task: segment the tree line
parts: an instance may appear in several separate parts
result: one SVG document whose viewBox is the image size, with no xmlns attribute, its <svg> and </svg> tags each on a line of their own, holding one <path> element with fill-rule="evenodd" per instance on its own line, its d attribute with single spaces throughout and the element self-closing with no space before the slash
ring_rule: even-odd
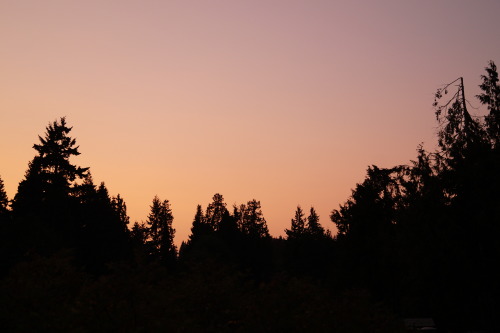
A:
<svg viewBox="0 0 500 333">
<path fill-rule="evenodd" d="M 89 168 L 72 165 L 71 158 L 81 154 L 64 117 L 50 123 L 34 148 L 36 152 L 13 199 L 9 200 L 0 177 L 0 307 L 0 321 L 7 330 L 105 331 L 121 329 L 128 331 L 172 330 L 177 331 L 269 331 L 404 332 L 402 317 L 433 317 L 439 329 L 452 332 L 474 330 L 499 331 L 500 295 L 498 264 L 500 260 L 500 142 L 500 90 L 496 65 L 490 61 L 482 78 L 478 99 L 488 110 L 484 118 L 469 113 L 463 79 L 459 78 L 437 90 L 434 103 L 438 132 L 438 151 L 429 152 L 419 145 L 416 159 L 409 164 L 385 168 L 369 166 L 365 180 L 356 185 L 347 201 L 331 213 L 330 218 L 339 231 L 335 236 L 323 228 L 313 207 L 306 213 L 298 206 L 283 237 L 271 237 L 259 201 L 255 199 L 229 208 L 221 194 L 216 193 L 205 210 L 199 204 L 194 215 L 190 237 L 177 249 L 174 243 L 173 213 L 170 201 L 154 196 L 146 222 L 130 223 L 124 199 L 119 195 L 111 197 L 104 183 L 95 185 Z"/>
</svg>

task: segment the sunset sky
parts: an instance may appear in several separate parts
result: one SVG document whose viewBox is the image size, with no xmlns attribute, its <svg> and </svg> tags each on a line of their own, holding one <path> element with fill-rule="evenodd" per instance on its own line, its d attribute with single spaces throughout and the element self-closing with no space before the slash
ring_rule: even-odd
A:
<svg viewBox="0 0 500 333">
<path fill-rule="evenodd" d="M 248 1 L 90 0 L 80 1 L 0 0 L 0 170 L 9 198 L 13 197 L 35 152 L 32 147 L 49 122 L 65 115 L 82 154 L 73 161 L 83 167 L 90 166 L 95 183 L 105 182 L 111 194 L 124 196 L 132 221 L 145 221 L 154 195 L 172 202 L 177 243 L 187 238 L 198 203 L 205 208 L 215 193 L 221 193 L 229 206 L 259 199 L 272 236 L 284 235 L 297 205 L 316 208 L 322 225 L 334 231 L 328 215 L 348 198 L 353 187 L 364 179 L 366 168 L 372 164 L 384 167 L 410 163 L 420 142 L 429 150 L 435 149 L 436 124 L 432 106 L 435 89 L 463 75 L 467 97 L 475 108 L 480 106 L 474 96 L 488 60 L 500 61 L 500 1 L 291 1 Z M 475 113 L 485 114 L 482 107 Z"/>
</svg>

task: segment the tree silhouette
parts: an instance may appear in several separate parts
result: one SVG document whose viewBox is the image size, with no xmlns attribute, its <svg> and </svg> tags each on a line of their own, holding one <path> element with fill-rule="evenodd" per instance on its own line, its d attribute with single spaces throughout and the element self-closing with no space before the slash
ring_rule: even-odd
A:
<svg viewBox="0 0 500 333">
<path fill-rule="evenodd" d="M 253 238 L 264 238 L 269 237 L 269 233 L 266 221 L 262 213 L 260 201 L 254 199 L 247 202 L 247 204 L 241 206 L 241 219 L 239 224 L 241 230 L 244 234 Z"/>
<path fill-rule="evenodd" d="M 500 88 L 497 68 L 494 62 L 490 61 L 485 69 L 488 75 L 480 75 L 483 81 L 479 87 L 484 92 L 476 96 L 483 105 L 487 105 L 489 113 L 485 118 L 488 133 L 493 146 L 498 149 L 500 142 Z"/>
<path fill-rule="evenodd" d="M 148 236 L 148 229 L 145 223 L 134 222 L 133 226 L 130 232 L 130 236 L 134 247 L 138 248 L 142 248 L 146 243 Z"/>
<path fill-rule="evenodd" d="M 237 240 L 239 236 L 240 232 L 238 226 L 236 218 L 230 214 L 228 210 L 226 209 L 219 224 L 218 232 L 223 239 L 227 242 L 232 242 Z"/>
<path fill-rule="evenodd" d="M 71 164 L 70 157 L 80 155 L 76 144 L 76 140 L 68 136 L 73 127 L 67 127 L 65 118 L 63 116 L 59 121 L 55 121 L 47 126 L 44 138 L 39 136 L 40 144 L 35 144 L 33 147 L 38 153 L 29 164 L 29 167 L 24 179 L 19 185 L 18 192 L 14 198 L 13 207 L 14 212 L 25 211 L 29 211 L 42 205 L 46 206 L 47 202 L 64 201 L 71 194 L 72 188 L 76 179 L 83 179 L 86 175 L 88 168 L 82 168 Z"/>
<path fill-rule="evenodd" d="M 311 207 L 309 216 L 307 218 L 307 223 L 306 232 L 314 238 L 318 238 L 329 235 L 329 233 L 326 233 L 323 227 L 320 225 L 319 221 L 319 217 L 313 207 Z"/>
<path fill-rule="evenodd" d="M 36 144 L 32 147 L 40 154 L 36 158 L 41 169 L 40 171 L 46 174 L 52 183 L 56 183 L 63 180 L 66 186 L 77 178 L 83 178 L 88 168 L 83 168 L 72 165 L 69 161 L 69 157 L 81 155 L 78 151 L 78 146 L 75 147 L 76 140 L 68 136 L 73 127 L 67 127 L 65 117 L 62 117 L 59 122 L 55 121 L 46 128 L 45 138 L 39 136 L 40 144 Z"/>
<path fill-rule="evenodd" d="M 486 142 L 486 134 L 479 121 L 475 120 L 470 114 L 467 109 L 467 101 L 465 95 L 463 78 L 461 77 L 447 84 L 436 92 L 434 104 L 436 118 L 440 127 L 438 134 L 438 143 L 442 153 L 451 168 L 455 168 L 456 164 L 460 164 L 462 160 L 469 157 L 485 146 Z M 440 102 L 443 97 L 448 94 L 448 89 L 457 88 L 450 98 Z"/>
<path fill-rule="evenodd" d="M 116 218 L 119 224 L 121 225 L 124 232 L 128 232 L 128 226 L 130 222 L 130 218 L 127 214 L 127 207 L 125 202 L 123 198 L 122 198 L 119 193 L 116 197 L 112 197 L 110 203 L 113 210 L 116 215 Z"/>
<path fill-rule="evenodd" d="M 400 267 L 398 263 L 397 238 L 399 208 L 402 203 L 401 179 L 405 172 L 405 167 L 397 167 L 388 169 L 372 166 L 367 169 L 367 175 L 363 183 L 357 185 L 348 201 L 337 210 L 332 211 L 331 220 L 336 224 L 338 231 L 336 239 L 342 254 L 337 262 L 343 274 L 342 281 L 345 286 L 367 288 L 386 301 L 392 302 L 391 295 L 394 295 L 400 274 Z"/>
<path fill-rule="evenodd" d="M 161 201 L 156 195 L 152 202 L 150 214 L 148 216 L 147 224 L 149 227 L 149 237 L 147 242 L 151 248 L 151 253 L 159 258 L 161 262 L 168 264 L 172 263 L 176 260 L 177 250 L 173 242 L 174 238 L 175 230 L 172 226 L 173 217 L 169 201 L 167 200 Z"/>
<path fill-rule="evenodd" d="M 67 125 L 64 117 L 47 125 L 45 136 L 39 138 L 40 143 L 32 146 L 38 153 L 29 164 L 25 177 L 20 183 L 12 204 L 12 211 L 15 224 L 25 236 L 26 246 L 30 246 L 41 250 L 52 251 L 65 247 L 74 247 L 79 227 L 77 222 L 78 200 L 75 196 L 77 181 L 84 179 L 87 174 L 88 168 L 81 168 L 71 163 L 71 157 L 79 155 L 78 147 L 75 139 L 69 136 L 72 128 Z"/>
<path fill-rule="evenodd" d="M 74 192 L 79 204 L 72 209 L 79 213 L 74 218 L 77 228 L 75 232 L 77 243 L 78 254 L 83 264 L 86 268 L 94 273 L 99 273 L 105 270 L 108 263 L 127 257 L 130 249 L 129 236 L 129 232 L 126 224 L 129 219 L 126 212 L 126 206 L 124 201 L 119 195 L 115 198 L 110 197 L 107 187 L 103 182 L 97 187 L 93 184 L 92 178 L 89 174 L 81 185 L 76 186 Z"/>
<path fill-rule="evenodd" d="M 212 229 L 210 225 L 205 221 L 205 218 L 203 210 L 201 205 L 197 205 L 197 207 L 191 230 L 191 234 L 189 237 L 189 241 L 192 242 L 196 240 L 200 236 L 208 234 Z"/>
<path fill-rule="evenodd" d="M 5 190 L 4 183 L 1 177 L 0 178 L 0 216 L 4 216 L 8 211 L 8 209 L 9 201 Z"/>
<path fill-rule="evenodd" d="M 120 195 L 111 196 L 105 184 L 95 185 L 90 172 L 71 163 L 71 158 L 80 154 L 64 118 L 49 124 L 44 137 L 34 147 L 37 153 L 30 163 L 10 209 L 3 182 L 0 177 L 0 221 L 0 243 L 0 304 L 6 304 L 0 312 L 0 325 L 10 331 L 76 327 L 80 330 L 187 331 L 276 331 L 403 332 L 397 318 L 413 316 L 433 316 L 442 331 L 500 331 L 498 316 L 500 312 L 500 274 L 495 267 L 500 260 L 500 190 L 500 89 L 496 65 L 490 61 L 482 78 L 481 93 L 477 97 L 489 110 L 484 119 L 469 113 L 463 78 L 458 79 L 438 90 L 434 104 L 438 125 L 438 151 L 429 152 L 419 145 L 416 160 L 406 165 L 384 168 L 370 166 L 363 181 L 355 186 L 346 202 L 329 216 L 339 231 L 334 238 L 321 226 L 315 209 L 311 206 L 308 217 L 299 205 L 286 232 L 287 239 L 271 237 L 259 201 L 253 199 L 228 211 L 222 195 L 216 192 L 205 212 L 198 204 L 188 241 L 182 245 L 178 261 L 174 242 L 173 216 L 169 201 L 154 197 L 146 223 L 135 222 L 130 231 L 125 201 Z M 175 261 L 175 271 L 166 268 Z M 394 316 L 385 307 L 394 309 Z"/>
<path fill-rule="evenodd" d="M 214 230 L 218 230 L 220 224 L 224 217 L 228 212 L 226 207 L 226 203 L 224 203 L 224 199 L 222 195 L 217 193 L 213 196 L 213 200 L 207 207 L 205 217 L 205 222 Z"/>
<path fill-rule="evenodd" d="M 290 229 L 286 229 L 285 232 L 288 237 L 288 239 L 298 238 L 304 235 L 306 228 L 306 219 L 302 210 L 300 206 L 297 206 L 297 207 L 294 218 L 291 221 L 291 227 Z"/>
<path fill-rule="evenodd" d="M 351 237 L 359 239 L 368 240 L 376 236 L 385 234 L 388 229 L 392 229 L 395 224 L 395 213 L 402 195 L 400 184 L 402 175 L 405 171 L 405 167 L 397 167 L 389 169 L 372 166 L 368 168 L 366 178 L 363 183 L 357 185 L 353 191 L 350 199 L 337 210 L 333 210 L 331 216 L 332 221 L 336 224 L 338 231 L 338 237 Z"/>
</svg>

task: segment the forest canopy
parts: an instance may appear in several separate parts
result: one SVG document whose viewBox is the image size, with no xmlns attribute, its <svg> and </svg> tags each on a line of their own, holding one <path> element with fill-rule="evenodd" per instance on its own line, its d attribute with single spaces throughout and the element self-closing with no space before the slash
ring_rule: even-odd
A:
<svg viewBox="0 0 500 333">
<path fill-rule="evenodd" d="M 154 331 L 159 330 L 236 332 L 265 331 L 404 332 L 403 318 L 432 316 L 439 330 L 457 332 L 470 330 L 499 331 L 500 293 L 498 264 L 500 260 L 500 172 L 500 88 L 496 64 L 490 60 L 481 79 L 480 94 L 475 97 L 487 110 L 485 115 L 470 114 L 463 77 L 438 88 L 433 104 L 438 127 L 436 151 L 427 151 L 420 145 L 414 161 L 389 168 L 369 166 L 364 180 L 355 185 L 347 201 L 331 212 L 330 219 L 339 232 L 333 236 L 322 224 L 314 206 L 304 210 L 299 206 L 290 215 L 290 226 L 285 231 L 286 237 L 271 237 L 260 200 L 254 199 L 229 208 L 221 193 L 216 193 L 204 210 L 200 203 L 194 210 L 190 237 L 178 249 L 175 243 L 175 208 L 168 199 L 153 196 L 147 220 L 130 222 L 124 197 L 110 195 L 105 183 L 94 184 L 90 169 L 73 164 L 72 158 L 81 154 L 64 116 L 50 123 L 33 147 L 35 152 L 12 200 L 8 198 L 0 177 L 0 325 L 8 331 L 54 330 L 59 331 Z"/>
</svg>

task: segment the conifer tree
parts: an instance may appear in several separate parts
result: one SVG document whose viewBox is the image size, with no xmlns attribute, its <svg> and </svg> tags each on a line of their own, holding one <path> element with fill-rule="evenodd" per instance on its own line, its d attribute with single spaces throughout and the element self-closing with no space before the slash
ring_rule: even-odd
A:
<svg viewBox="0 0 500 333">
<path fill-rule="evenodd" d="M 319 221 L 319 217 L 316 212 L 314 208 L 315 207 L 311 207 L 309 216 L 307 218 L 307 223 L 306 232 L 310 235 L 314 237 L 321 237 L 326 235 L 324 228 L 320 225 Z"/>
<path fill-rule="evenodd" d="M 227 209 L 226 209 L 219 224 L 218 231 L 218 232 L 221 236 L 227 240 L 229 240 L 232 238 L 236 237 L 239 232 L 237 221 L 235 217 L 231 215 Z"/>
<path fill-rule="evenodd" d="M 149 214 L 147 224 L 149 228 L 149 238 L 148 243 L 150 247 L 152 254 L 158 256 L 161 262 L 168 264 L 176 260 L 177 250 L 173 242 L 174 238 L 175 230 L 172 226 L 173 217 L 169 201 L 167 200 L 161 201 L 156 195 L 151 206 L 150 205 L 151 211 Z"/>
<path fill-rule="evenodd" d="M 88 168 L 81 168 L 71 163 L 71 158 L 80 154 L 75 139 L 70 136 L 72 128 L 67 126 L 65 117 L 48 124 L 44 137 L 39 136 L 39 143 L 33 146 L 37 153 L 35 157 L 30 162 L 24 178 L 19 184 L 17 192 L 12 202 L 12 212 L 14 224 L 24 236 L 25 242 L 41 253 L 50 253 L 62 248 L 74 248 L 78 242 L 78 234 L 80 229 L 78 208 L 79 200 L 76 195 L 78 181 L 86 178 Z"/>
<path fill-rule="evenodd" d="M 260 201 L 254 199 L 247 202 L 246 206 L 242 206 L 241 218 L 241 222 L 240 224 L 241 230 L 244 234 L 253 238 L 264 238 L 269 237 L 269 233 L 266 221 L 262 213 Z"/>
<path fill-rule="evenodd" d="M 25 179 L 20 182 L 18 192 L 13 201 L 13 210 L 15 213 L 39 211 L 44 206 L 53 212 L 58 210 L 47 206 L 55 204 L 60 208 L 67 204 L 66 201 L 71 194 L 75 180 L 85 178 L 88 168 L 83 168 L 73 165 L 70 161 L 70 157 L 80 155 L 75 139 L 68 136 L 73 128 L 67 126 L 65 118 L 63 116 L 59 121 L 55 121 L 46 127 L 46 132 L 44 137 L 39 136 L 40 144 L 35 144 L 33 147 L 38 153 L 29 164 L 29 167 L 25 175 Z"/>
<path fill-rule="evenodd" d="M 472 117 L 467 108 L 467 100 L 465 96 L 463 78 L 461 77 L 437 90 L 433 106 L 436 108 L 435 114 L 440 128 L 438 134 L 438 144 L 447 164 L 452 169 L 456 169 L 464 160 L 473 156 L 480 150 L 484 149 L 486 144 L 486 134 L 484 128 L 480 122 Z M 450 92 L 451 97 L 445 98 L 443 97 L 449 93 L 448 89 L 452 89 L 456 86 L 456 90 Z"/>
<path fill-rule="evenodd" d="M 189 237 L 189 241 L 188 243 L 190 244 L 198 239 L 204 235 L 210 234 L 209 233 L 213 230 L 209 224 L 205 222 L 205 216 L 201 205 L 197 205 L 197 209 L 192 224 L 191 230 L 191 234 Z"/>
<path fill-rule="evenodd" d="M 116 197 L 112 197 L 111 200 L 111 206 L 116 216 L 116 218 L 120 226 L 122 227 L 123 231 L 128 232 L 128 227 L 127 227 L 130 221 L 130 219 L 128 215 L 127 214 L 127 207 L 125 202 L 123 198 L 122 198 L 119 193 Z"/>
<path fill-rule="evenodd" d="M 126 213 L 126 206 L 124 200 L 119 196 L 116 198 L 111 198 L 104 181 L 97 187 L 93 184 L 92 177 L 90 176 L 85 179 L 84 183 L 75 188 L 75 194 L 79 204 L 73 208 L 76 213 L 78 230 L 74 233 L 78 240 L 78 245 L 79 255 L 85 266 L 90 270 L 99 273 L 104 270 L 107 263 L 125 258 L 129 253 L 129 233 L 125 222 L 128 222 L 128 217 Z"/>
<path fill-rule="evenodd" d="M 497 148 L 500 146 L 500 90 L 499 79 L 496 64 L 492 61 L 490 61 L 485 69 L 488 75 L 481 75 L 482 83 L 479 87 L 484 92 L 476 96 L 483 105 L 487 105 L 489 113 L 485 118 L 488 133 L 491 141 L 494 147 Z"/>
<path fill-rule="evenodd" d="M 77 178 L 82 178 L 85 174 L 88 168 L 83 168 L 72 165 L 69 161 L 69 157 L 81 155 L 78 151 L 79 146 L 76 146 L 76 140 L 68 136 L 73 128 L 66 125 L 65 117 L 62 117 L 59 122 L 55 121 L 46 128 L 45 138 L 39 136 L 40 144 L 36 144 L 32 147 L 39 153 L 38 158 L 40 162 L 41 171 L 53 176 L 58 176 L 67 183 L 74 181 Z"/>
<path fill-rule="evenodd" d="M 1 177 L 0 178 L 0 215 L 2 215 L 7 214 L 9 201 L 5 190 L 4 183 Z"/>
<path fill-rule="evenodd" d="M 220 224 L 224 217 L 228 212 L 226 206 L 226 204 L 222 195 L 217 192 L 213 197 L 213 201 L 207 207 L 205 217 L 205 222 L 210 225 L 213 230 L 218 230 Z"/>
<path fill-rule="evenodd" d="M 296 210 L 295 215 L 293 219 L 291 219 L 291 227 L 290 229 L 286 229 L 285 231 L 288 237 L 288 239 L 296 239 L 304 235 L 306 226 L 306 220 L 303 213 L 302 209 L 299 204 Z"/>
<path fill-rule="evenodd" d="M 145 223 L 134 222 L 134 224 L 130 232 L 130 237 L 133 244 L 136 247 L 142 248 L 146 243 L 148 235 L 148 229 Z"/>
</svg>

